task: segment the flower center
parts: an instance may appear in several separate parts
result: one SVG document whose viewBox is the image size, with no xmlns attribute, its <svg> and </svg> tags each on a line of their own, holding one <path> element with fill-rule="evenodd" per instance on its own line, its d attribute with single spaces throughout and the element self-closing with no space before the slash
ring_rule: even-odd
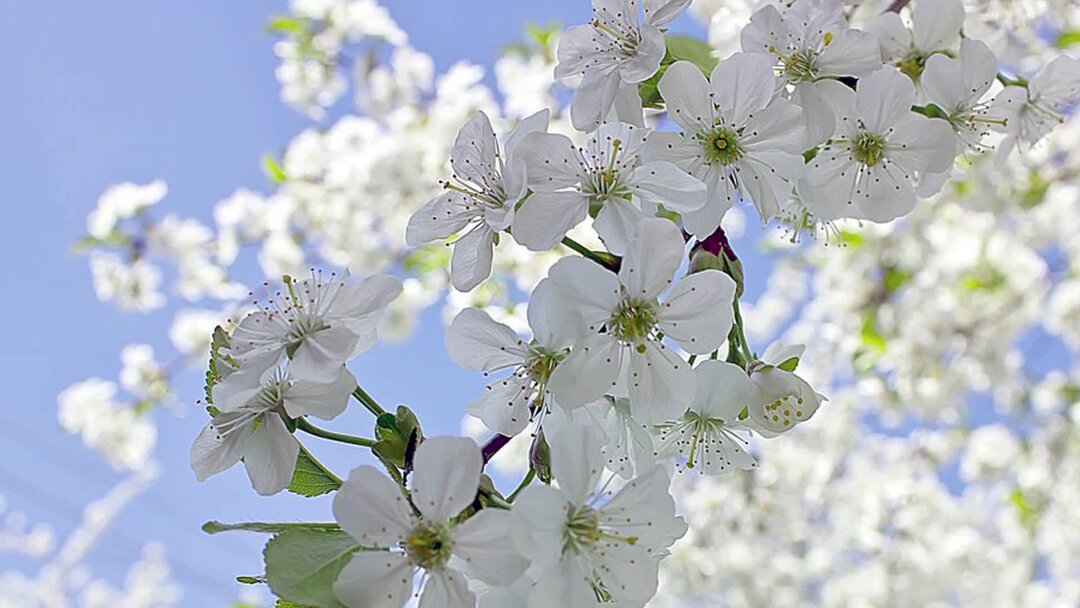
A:
<svg viewBox="0 0 1080 608">
<path fill-rule="evenodd" d="M 813 81 L 816 76 L 816 71 L 815 64 L 818 54 L 817 52 L 811 49 L 804 49 L 796 51 L 788 55 L 784 55 L 775 49 L 771 49 L 780 59 L 782 69 L 787 80 L 792 83 Z"/>
<path fill-rule="evenodd" d="M 449 528 L 444 524 L 420 523 L 408 536 L 404 544 L 405 552 L 413 563 L 422 568 L 429 571 L 436 571 L 442 569 L 450 558 L 452 546 L 452 538 Z"/>
<path fill-rule="evenodd" d="M 879 164 L 884 158 L 886 150 L 886 140 L 884 136 L 872 133 L 862 128 L 858 133 L 854 141 L 853 152 L 854 157 L 857 162 L 868 167 L 873 167 Z"/>
<path fill-rule="evenodd" d="M 928 56 L 922 53 L 914 51 L 902 59 L 897 64 L 897 68 L 914 81 L 917 82 L 924 70 Z"/>
<path fill-rule="evenodd" d="M 792 427 L 792 417 L 800 420 L 805 416 L 802 408 L 804 401 L 803 397 L 793 394 L 789 394 L 781 397 L 769 403 L 764 406 L 765 418 L 774 425 L 781 425 L 786 429 Z"/>
<path fill-rule="evenodd" d="M 656 303 L 652 301 L 627 299 L 621 302 L 610 318 L 607 325 L 609 330 L 615 337 L 624 342 L 634 344 L 639 352 L 645 352 L 645 341 L 649 339 L 657 324 L 656 311 Z"/>
<path fill-rule="evenodd" d="M 566 351 L 553 352 L 538 346 L 532 346 L 524 363 L 525 370 L 531 380 L 535 381 L 539 386 L 545 384 L 550 377 L 556 367 L 567 355 Z"/>
<path fill-rule="evenodd" d="M 719 127 L 711 131 L 698 135 L 707 159 L 711 163 L 723 165 L 729 165 L 739 160 L 744 155 L 739 142 L 739 135 L 735 130 L 728 127 Z"/>
</svg>

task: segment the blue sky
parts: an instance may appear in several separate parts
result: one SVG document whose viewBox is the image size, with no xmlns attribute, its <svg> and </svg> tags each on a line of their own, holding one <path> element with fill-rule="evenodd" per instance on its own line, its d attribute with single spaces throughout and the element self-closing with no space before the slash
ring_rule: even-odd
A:
<svg viewBox="0 0 1080 608">
<path fill-rule="evenodd" d="M 171 351 L 165 336 L 170 311 L 127 316 L 96 300 L 85 260 L 69 252 L 69 245 L 84 233 L 86 215 L 103 189 L 113 182 L 164 179 L 170 184 L 164 210 L 209 220 L 213 204 L 241 186 L 265 191 L 266 183 L 258 165 L 261 154 L 280 151 L 289 138 L 310 123 L 279 102 L 270 37 L 261 26 L 271 14 L 284 11 L 285 2 L 147 2 L 140 0 L 102 0 L 98 2 L 17 2 L 5 7 L 5 33 L 0 38 L 4 92 L 0 97 L 0 114 L 6 117 L 2 161 L 8 229 L 0 243 L 7 288 L 2 300 L 7 348 L 0 352 L 0 377 L 6 390 L 2 413 L 11 424 L 0 425 L 0 491 L 11 508 L 54 525 L 61 536 L 75 527 L 83 504 L 102 495 L 120 477 L 56 424 L 56 394 L 67 385 L 93 375 L 114 380 L 119 370 L 118 351 L 129 342 L 150 342 L 167 360 Z M 233 598 L 232 576 L 261 573 L 261 536 L 237 534 L 208 537 L 198 530 L 205 520 L 330 519 L 328 500 L 307 501 L 286 493 L 266 500 L 254 496 L 240 468 L 198 485 L 187 466 L 188 446 L 204 420 L 194 401 L 200 396 L 201 369 L 190 369 L 178 379 L 177 394 L 191 408 L 185 418 L 157 412 L 160 434 L 156 455 L 164 467 L 162 479 L 109 532 L 89 561 L 95 572 L 118 583 L 144 539 L 164 542 L 177 578 L 187 590 L 183 606 L 221 606 Z M 517 41 L 526 23 L 579 22 L 588 18 L 588 0 L 513 2 L 497 0 L 390 0 L 385 3 L 417 48 L 433 55 L 439 69 L 465 58 L 489 66 L 502 46 Z M 481 385 L 481 378 L 453 367 L 442 352 L 442 325 L 433 311 L 409 344 L 379 348 L 353 366 L 362 384 L 386 405 L 405 402 L 419 410 L 428 434 L 456 433 L 465 403 Z M 313 450 L 341 475 L 357 463 L 355 452 L 309 441 Z M 333 427 L 363 435 L 371 421 L 355 410 Z M 36 569 L 25 561 L 0 554 L 0 568 Z"/>
</svg>

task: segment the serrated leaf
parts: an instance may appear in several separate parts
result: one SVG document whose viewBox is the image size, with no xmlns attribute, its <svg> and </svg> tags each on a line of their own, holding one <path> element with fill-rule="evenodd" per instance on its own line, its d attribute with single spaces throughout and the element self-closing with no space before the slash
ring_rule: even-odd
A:
<svg viewBox="0 0 1080 608">
<path fill-rule="evenodd" d="M 800 360 L 799 357 L 792 357 L 777 365 L 776 367 L 784 371 L 789 372 L 794 372 L 796 369 Z"/>
<path fill-rule="evenodd" d="M 213 387 L 233 371 L 228 359 L 228 354 L 221 352 L 229 347 L 229 335 L 221 326 L 216 326 L 213 332 L 210 349 L 208 367 L 205 377 L 204 393 L 207 404 L 213 404 L 212 393 Z M 211 416 L 216 416 L 218 412 L 217 408 L 206 408 Z"/>
<path fill-rule="evenodd" d="M 290 602 L 324 608 L 344 608 L 334 595 L 332 587 L 340 572 L 355 552 L 361 549 L 354 539 L 344 531 L 328 531 L 291 529 L 277 535 L 268 542 L 264 550 L 267 582 L 274 594 Z"/>
<path fill-rule="evenodd" d="M 338 490 L 342 484 L 342 480 L 316 460 L 305 448 L 301 446 L 292 480 L 287 488 L 289 492 L 308 497 L 320 496 Z"/>
</svg>

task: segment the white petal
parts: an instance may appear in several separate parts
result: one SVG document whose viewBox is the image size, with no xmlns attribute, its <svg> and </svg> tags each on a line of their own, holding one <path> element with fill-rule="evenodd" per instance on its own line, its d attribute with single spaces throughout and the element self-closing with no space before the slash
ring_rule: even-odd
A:
<svg viewBox="0 0 1080 608">
<path fill-rule="evenodd" d="M 350 358 L 374 346 L 377 339 L 377 327 L 387 307 L 401 294 L 403 287 L 400 279 L 384 274 L 377 274 L 347 282 L 337 293 L 328 315 L 334 324 L 341 324 L 349 328 L 359 338 Z"/>
<path fill-rule="evenodd" d="M 612 69 L 614 65 L 614 58 L 606 54 L 596 53 L 597 46 L 602 43 L 601 34 L 590 24 L 570 26 L 560 35 L 557 50 L 558 63 L 555 68 L 554 75 L 556 79 L 562 79 L 585 72 Z"/>
<path fill-rule="evenodd" d="M 572 186 L 578 183 L 582 163 L 577 147 L 566 135 L 537 132 L 525 137 L 515 151 L 515 158 L 525 163 L 529 186 L 537 191 L 549 192 Z"/>
<path fill-rule="evenodd" d="M 473 501 L 476 495 L 482 464 L 480 449 L 471 439 L 452 437 L 434 437 L 423 441 L 416 451 L 412 495 L 414 504 L 427 519 L 434 521 L 445 521 L 458 514 Z"/>
<path fill-rule="evenodd" d="M 518 145 L 529 135 L 533 133 L 546 133 L 549 124 L 551 111 L 546 108 L 520 120 L 516 126 L 507 137 L 505 144 L 506 153 L 508 157 L 513 156 Z"/>
<path fill-rule="evenodd" d="M 855 217 L 861 214 L 861 210 L 855 206 L 853 199 L 858 168 L 850 153 L 826 147 L 811 161 L 803 178 L 797 182 L 796 188 L 800 198 L 811 212 L 821 221 L 829 221 L 844 217 Z"/>
<path fill-rule="evenodd" d="M 393 553 L 382 551 L 360 551 L 355 554 L 342 570 L 333 585 L 333 590 L 338 599 L 350 608 L 401 608 L 408 600 L 412 592 L 413 567 L 404 553 Z"/>
<path fill-rule="evenodd" d="M 564 257 L 554 264 L 549 271 L 551 281 L 565 290 L 561 297 L 553 302 L 560 307 L 565 307 L 580 315 L 582 321 L 588 325 L 583 329 L 593 334 L 600 329 L 600 324 L 608 319 L 618 304 L 620 296 L 620 286 L 618 277 L 610 271 L 583 257 Z"/>
<path fill-rule="evenodd" d="M 581 194 L 575 191 L 565 191 L 553 192 L 535 191 L 522 205 L 517 211 L 513 222 L 512 235 L 517 242 L 533 251 L 547 251 L 559 243 L 569 230 L 584 220 L 588 209 L 587 199 Z"/>
<path fill-rule="evenodd" d="M 622 345 L 608 334 L 598 334 L 580 341 L 568 357 L 556 367 L 548 384 L 548 388 L 562 407 L 575 408 L 596 400 L 612 389 L 616 382 L 621 365 Z"/>
<path fill-rule="evenodd" d="M 202 481 L 235 465 L 242 458 L 253 430 L 249 422 L 244 429 L 238 429 L 222 436 L 216 426 L 240 414 L 222 413 L 204 427 L 195 440 L 190 451 L 190 465 L 198 481 Z"/>
<path fill-rule="evenodd" d="M 284 407 L 290 418 L 312 415 L 325 420 L 330 420 L 341 414 L 346 409 L 351 394 L 357 385 L 356 379 L 348 369 L 341 365 L 338 374 L 334 381 L 327 383 L 320 383 L 302 379 L 295 380 L 284 392 Z"/>
<path fill-rule="evenodd" d="M 755 383 L 750 378 L 744 369 L 733 364 L 711 359 L 702 362 L 695 369 L 695 391 L 691 410 L 709 418 L 722 420 L 726 424 L 735 424 L 742 409 L 762 403 L 763 398 Z"/>
<path fill-rule="evenodd" d="M 660 307 L 657 318 L 662 331 L 688 352 L 696 354 L 707 354 L 717 349 L 726 340 L 733 323 L 733 311 L 732 304 L 736 288 L 734 281 L 720 270 L 706 270 L 683 277 L 673 288 L 667 299 Z"/>
<path fill-rule="evenodd" d="M 292 479 L 299 451 L 299 443 L 290 432 L 279 415 L 271 413 L 263 416 L 249 441 L 249 447 L 244 456 L 244 463 L 253 488 L 261 495 L 271 495 L 287 488 Z"/>
<path fill-rule="evenodd" d="M 487 385 L 482 393 L 468 405 L 468 413 L 484 422 L 489 429 L 505 435 L 515 435 L 523 431 L 530 421 L 529 406 L 533 391 L 519 375 L 512 375 L 504 379 L 494 381 Z"/>
<path fill-rule="evenodd" d="M 388 547 L 401 541 L 407 537 L 414 525 L 413 517 L 407 501 L 397 485 L 375 467 L 365 465 L 353 469 L 333 498 L 333 511 L 336 521 L 361 545 L 367 547 Z"/>
<path fill-rule="evenodd" d="M 804 125 L 806 132 L 806 143 L 808 148 L 819 145 L 832 137 L 835 131 L 836 116 L 833 109 L 824 95 L 819 91 L 818 85 L 835 81 L 823 81 L 823 83 L 800 83 L 795 86 L 791 100 L 802 108 Z"/>
<path fill-rule="evenodd" d="M 637 84 L 649 79 L 658 71 L 665 53 L 665 43 L 663 34 L 657 27 L 644 23 L 639 29 L 639 40 L 634 53 L 630 58 L 622 62 L 620 66 L 621 81 L 632 84 Z"/>
<path fill-rule="evenodd" d="M 594 426 L 578 422 L 574 422 L 561 428 L 557 435 L 549 438 L 549 443 L 551 450 L 551 472 L 560 489 L 573 505 L 584 505 L 587 499 L 595 490 L 600 477 L 604 470 L 604 460 L 601 449 L 604 443 L 604 438 Z"/>
<path fill-rule="evenodd" d="M 673 222 L 660 218 L 651 218 L 641 222 L 638 229 L 638 235 L 626 252 L 619 274 L 619 279 L 630 297 L 651 301 L 658 297 L 672 282 L 673 275 L 680 268 L 685 248 L 685 242 L 679 229 Z"/>
<path fill-rule="evenodd" d="M 305 338 L 293 355 L 289 367 L 291 377 L 317 382 L 331 382 L 338 377 L 340 366 L 353 356 L 359 341 L 358 335 L 345 326 L 337 326 L 321 330 Z"/>
<path fill-rule="evenodd" d="M 882 64 L 878 42 L 873 35 L 857 30 L 847 30 L 824 49 L 815 62 L 815 66 L 818 71 L 819 76 L 837 76 L 862 77 L 880 68 Z"/>
<path fill-rule="evenodd" d="M 866 127 L 871 133 L 882 134 L 892 127 L 896 126 L 899 121 L 911 113 L 911 108 L 915 100 L 915 88 L 910 79 L 893 68 L 886 67 L 860 80 L 857 91 L 857 106 L 859 114 L 865 122 Z"/>
<path fill-rule="evenodd" d="M 669 489 L 670 481 L 664 465 L 657 465 L 622 487 L 601 510 L 599 514 L 603 522 L 614 526 L 621 534 L 639 537 L 639 544 L 650 553 L 660 552 L 666 549 L 686 532 L 686 522 L 676 516 L 675 503 Z"/>
<path fill-rule="evenodd" d="M 678 418 L 686 411 L 693 397 L 693 385 L 694 379 L 692 369 L 686 361 L 663 344 L 650 340 L 645 343 L 645 353 L 633 351 L 629 354 L 629 391 L 631 408 L 635 419 L 645 424 L 658 424 Z"/>
<path fill-rule="evenodd" d="M 491 275 L 494 232 L 485 225 L 472 230 L 455 242 L 451 263 L 452 286 L 460 292 L 469 292 Z"/>
<path fill-rule="evenodd" d="M 498 174 L 498 142 L 489 120 L 484 111 L 477 111 L 459 132 L 451 153 L 451 165 L 456 175 L 475 184 L 484 184 L 490 176 Z"/>
<path fill-rule="evenodd" d="M 896 131 L 888 140 L 888 158 L 904 169 L 937 173 L 949 170 L 953 165 L 956 154 L 956 141 L 955 136 L 947 121 L 925 117 L 910 112 L 896 127 Z"/>
<path fill-rule="evenodd" d="M 570 108 L 572 123 L 575 129 L 587 132 L 594 130 L 605 120 L 612 107 L 621 84 L 621 78 L 617 69 L 607 73 L 587 73 L 573 95 Z"/>
<path fill-rule="evenodd" d="M 690 5 L 691 0 L 644 0 L 643 5 L 643 11 L 647 22 L 655 26 L 666 24 L 676 18 L 686 7 Z"/>
<path fill-rule="evenodd" d="M 262 378 L 267 369 L 260 366 L 244 364 L 239 371 L 234 372 L 212 387 L 211 394 L 215 407 L 224 412 L 232 411 L 242 407 L 246 404 L 262 390 L 263 386 Z"/>
<path fill-rule="evenodd" d="M 511 533 L 516 550 L 538 567 L 546 568 L 558 562 L 562 551 L 568 502 L 563 493 L 550 486 L 540 485 L 532 485 L 524 490 L 516 499 L 511 512 L 513 519 Z"/>
<path fill-rule="evenodd" d="M 773 60 L 766 55 L 757 53 L 737 53 L 714 68 L 710 79 L 715 101 L 726 123 L 735 127 L 743 126 L 750 116 L 766 107 L 776 92 L 776 79 L 773 72 Z"/>
<path fill-rule="evenodd" d="M 476 214 L 478 204 L 473 198 L 456 191 L 446 191 L 429 201 L 411 216 L 406 229 L 406 243 L 412 247 L 433 241 L 449 238 L 465 227 Z"/>
<path fill-rule="evenodd" d="M 634 170 L 632 191 L 642 200 L 655 205 L 662 205 L 669 210 L 681 213 L 698 209 L 705 204 L 707 193 L 706 185 L 670 162 L 658 161 L 643 165 Z"/>
<path fill-rule="evenodd" d="M 889 61 L 903 57 L 910 51 L 913 44 L 912 32 L 905 26 L 899 14 L 894 12 L 886 12 L 868 21 L 863 29 L 877 40 L 884 60 Z"/>
<path fill-rule="evenodd" d="M 916 48 L 926 53 L 951 49 L 959 39 L 965 16 L 964 8 L 961 0 L 938 0 L 930 2 L 920 2 L 916 4 L 912 14 L 914 43 Z"/>
<path fill-rule="evenodd" d="M 962 105 L 969 97 L 970 92 L 966 87 L 963 71 L 960 61 L 941 54 L 935 54 L 927 59 L 924 69 L 920 77 L 920 83 L 929 100 L 947 112 L 952 112 Z"/>
<path fill-rule="evenodd" d="M 577 336 L 574 327 L 558 314 L 565 308 L 558 305 L 558 299 L 565 290 L 557 285 L 551 279 L 545 278 L 538 283 L 530 295 L 527 307 L 527 319 L 534 338 L 543 347 L 554 350 L 560 350 L 568 347 Z M 575 313 L 577 311 L 565 311 Z"/>
<path fill-rule="evenodd" d="M 613 110 L 616 120 L 639 127 L 644 127 L 644 112 L 638 86 L 624 81 L 620 86 L 615 96 L 613 103 Z"/>
<path fill-rule="evenodd" d="M 540 576 L 530 596 L 527 608 L 574 607 L 592 608 L 604 605 L 597 602 L 594 592 L 587 581 L 592 574 L 591 569 L 585 558 L 574 554 L 567 554 L 564 558 Z"/>
<path fill-rule="evenodd" d="M 510 585 L 522 575 L 528 563 L 514 548 L 511 535 L 513 517 L 509 511 L 494 509 L 484 509 L 454 530 L 453 554 L 465 561 L 467 574 L 490 585 L 501 586 Z"/>
<path fill-rule="evenodd" d="M 449 569 L 443 569 L 442 571 L 429 573 L 429 577 L 421 590 L 418 608 L 474 608 L 476 604 L 476 597 L 469 589 L 464 576 L 456 571 Z"/>
<path fill-rule="evenodd" d="M 444 343 L 451 360 L 459 366 L 476 371 L 488 372 L 511 365 L 523 363 L 527 353 L 527 346 L 514 330 L 504 324 L 496 322 L 484 311 L 474 308 L 466 308 L 455 317 L 446 331 Z"/>
<path fill-rule="evenodd" d="M 602 206 L 593 223 L 593 227 L 609 252 L 619 256 L 625 254 L 628 245 L 637 235 L 638 226 L 647 216 L 634 202 L 619 198 L 609 198 Z"/>
</svg>

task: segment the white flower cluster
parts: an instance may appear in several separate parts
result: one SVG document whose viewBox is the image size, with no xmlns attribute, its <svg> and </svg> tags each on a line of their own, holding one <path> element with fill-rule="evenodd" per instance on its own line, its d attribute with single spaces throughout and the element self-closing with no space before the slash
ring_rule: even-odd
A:
<svg viewBox="0 0 1080 608">
<path fill-rule="evenodd" d="M 993 32 L 1004 18 L 989 7 L 968 17 L 960 1 L 858 2 L 827 0 L 697 2 L 697 14 L 715 13 L 711 35 L 718 54 L 664 30 L 690 0 L 594 0 L 591 22 L 563 31 L 556 51 L 547 33 L 495 65 L 503 100 L 481 84 L 481 69 L 461 62 L 441 76 L 373 0 L 293 2 L 292 15 L 274 20 L 285 100 L 317 118 L 346 91 L 346 67 L 354 67 L 356 102 L 364 113 L 296 136 L 279 161 L 264 160 L 278 190 L 267 197 L 244 189 L 217 205 L 214 230 L 174 216 L 153 220 L 146 209 L 164 195 L 163 186 L 121 189 L 128 201 L 103 203 L 88 229 L 99 296 L 140 311 L 164 305 L 160 272 L 147 255 L 176 259 L 181 297 L 238 298 L 228 272 L 245 244 L 257 244 L 263 273 L 295 276 L 314 263 L 393 273 L 352 280 L 317 274 L 293 281 L 230 330 L 197 335 L 223 316 L 212 310 L 180 311 L 172 340 L 185 356 L 212 347 L 209 393 L 213 418 L 192 446 L 192 466 L 200 480 L 243 461 L 256 492 L 333 492 L 337 528 L 251 524 L 277 534 L 267 549 L 267 582 L 282 599 L 303 605 L 400 606 L 418 589 L 421 606 L 642 606 L 657 594 L 728 605 L 978 602 L 1015 580 L 1014 605 L 1049 605 L 1040 598 L 1075 594 L 1075 539 L 1051 531 L 1070 528 L 1069 492 L 1051 492 L 1045 470 L 1071 480 L 1076 373 L 1039 382 L 1039 415 L 1021 424 L 1038 430 L 1018 442 L 1013 425 L 962 428 L 972 388 L 1016 409 L 1029 397 L 1015 343 L 1032 322 L 1075 344 L 1080 289 L 1054 276 L 1045 248 L 1076 256 L 1075 191 L 1061 184 L 1072 147 L 1031 148 L 1058 135 L 1080 96 L 1080 62 L 1065 55 L 1019 51 Z M 345 364 L 373 345 L 380 317 L 384 336 L 402 333 L 448 284 L 446 349 L 457 364 L 494 377 L 467 411 L 497 434 L 479 447 L 469 439 L 425 436 L 408 408 L 386 413 L 357 383 Z M 778 267 L 765 298 L 740 309 L 744 270 L 726 237 L 743 201 L 764 221 L 848 242 L 841 250 L 800 249 Z M 322 590 L 282 584 L 280 557 L 299 529 L 322 539 L 291 550 L 312 560 L 319 547 L 344 546 Z M 370 449 L 385 471 L 363 465 L 340 481 L 297 440 L 301 432 Z M 308 418 L 333 419 L 345 409 L 351 394 L 377 417 L 374 440 L 319 429 Z M 526 477 L 515 492 L 501 495 L 483 472 L 519 448 Z M 913 416 L 949 426 L 905 442 L 878 428 Z M 391 45 L 384 65 L 368 54 L 348 65 L 351 45 L 377 40 Z M 808 383 L 837 388 L 825 421 L 805 425 L 825 399 Z M 759 356 L 749 344 L 772 337 L 793 314 L 799 318 L 786 336 Z M 968 486 L 957 498 L 935 477 L 952 466 Z M 762 459 L 750 436 L 773 437 L 799 426 Z M 576 85 L 567 120 L 558 110 L 555 83 Z M 700 471 L 708 477 L 678 476 L 679 505 L 668 488 L 671 469 Z M 1040 202 L 1030 223 L 1014 201 L 1025 197 Z M 1026 573 L 1009 566 L 1016 552 L 1029 559 Z M 145 381 L 133 351 L 130 383 Z M 981 573 L 960 586 L 948 571 Z M 995 504 L 985 519 L 964 507 Z M 1000 142 L 997 164 L 981 159 Z M 1019 148 L 1025 168 L 1005 162 Z M 1030 583 L 1045 568 L 1053 583 Z"/>
<path fill-rule="evenodd" d="M 119 388 L 116 383 L 98 378 L 91 378 L 71 385 L 58 395 L 58 421 L 66 432 L 79 435 L 88 447 L 100 453 L 114 468 L 122 470 L 139 470 L 151 463 L 151 453 L 157 441 L 157 428 L 147 413 L 155 407 L 172 399 L 167 374 L 163 366 L 155 360 L 153 349 L 146 345 L 133 344 L 125 347 L 121 354 L 122 365 L 120 383 L 129 396 L 123 401 L 118 399 Z"/>
</svg>

